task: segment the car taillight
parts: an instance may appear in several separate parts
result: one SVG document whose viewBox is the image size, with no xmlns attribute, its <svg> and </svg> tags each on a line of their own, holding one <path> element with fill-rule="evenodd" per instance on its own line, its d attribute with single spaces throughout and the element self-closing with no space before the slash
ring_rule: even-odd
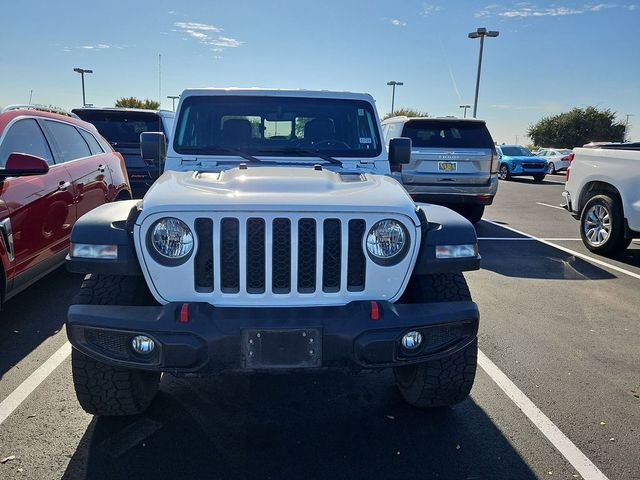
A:
<svg viewBox="0 0 640 480">
<path fill-rule="evenodd" d="M 568 155 L 567 159 L 569 162 L 573 161 L 574 157 L 574 153 L 573 152 Z"/>
<path fill-rule="evenodd" d="M 492 150 L 491 165 L 491 173 L 493 174 L 498 173 L 498 157 L 497 152 L 494 147 Z"/>
</svg>

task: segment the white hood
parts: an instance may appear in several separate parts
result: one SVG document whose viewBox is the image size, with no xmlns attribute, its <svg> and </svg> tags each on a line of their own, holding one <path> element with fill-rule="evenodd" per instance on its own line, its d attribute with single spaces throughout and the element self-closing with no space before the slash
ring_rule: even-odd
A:
<svg viewBox="0 0 640 480">
<path fill-rule="evenodd" d="M 144 215 L 174 211 L 237 211 L 241 210 L 296 211 L 346 211 L 386 212 L 405 215 L 416 222 L 415 204 L 401 185 L 394 179 L 388 176 L 366 173 L 334 172 L 326 169 L 316 170 L 311 164 L 309 167 L 269 166 L 249 166 L 245 169 L 235 168 L 219 172 L 186 172 L 166 171 L 152 186 L 144 197 L 143 206 Z"/>
</svg>

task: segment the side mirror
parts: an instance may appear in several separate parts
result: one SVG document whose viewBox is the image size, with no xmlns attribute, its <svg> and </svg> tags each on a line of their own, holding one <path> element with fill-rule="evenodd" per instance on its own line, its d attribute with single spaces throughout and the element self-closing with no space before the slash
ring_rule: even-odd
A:
<svg viewBox="0 0 640 480">
<path fill-rule="evenodd" d="M 411 158 L 412 142 L 410 138 L 400 137 L 391 139 L 389 143 L 389 159 L 390 165 L 408 164 Z"/>
<path fill-rule="evenodd" d="M 0 169 L 0 177 L 14 177 L 34 175 L 42 175 L 48 173 L 49 169 L 48 162 L 44 159 L 37 156 L 24 153 L 14 152 L 9 155 L 4 169 Z"/>
<path fill-rule="evenodd" d="M 164 133 L 158 132 L 144 132 L 140 134 L 140 144 L 142 159 L 145 160 L 152 160 L 156 165 L 163 166 L 166 156 L 166 139 Z"/>
</svg>

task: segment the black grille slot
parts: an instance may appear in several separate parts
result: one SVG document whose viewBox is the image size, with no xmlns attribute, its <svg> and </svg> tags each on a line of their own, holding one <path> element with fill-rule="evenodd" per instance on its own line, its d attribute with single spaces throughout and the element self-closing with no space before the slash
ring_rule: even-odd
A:
<svg viewBox="0 0 640 480">
<path fill-rule="evenodd" d="M 315 219 L 300 219 L 298 223 L 298 293 L 311 293 L 315 292 L 316 282 L 316 224 Z"/>
<path fill-rule="evenodd" d="M 323 237 L 323 291 L 328 293 L 333 292 L 338 292 L 340 289 L 341 265 L 341 223 L 339 219 L 326 219 L 324 222 Z"/>
<path fill-rule="evenodd" d="M 254 294 L 264 293 L 265 289 L 265 220 L 258 218 L 249 218 L 247 221 L 247 230 L 246 235 L 247 239 L 246 254 L 246 283 L 247 293 Z"/>
<path fill-rule="evenodd" d="M 238 293 L 239 291 L 239 232 L 239 221 L 235 218 L 223 218 L 221 221 L 220 242 L 221 240 L 220 253 L 221 289 L 223 293 Z"/>
<path fill-rule="evenodd" d="M 290 293 L 291 287 L 291 224 L 289 219 L 283 218 L 275 218 L 273 222 L 272 247 L 272 291 L 276 294 L 285 294 Z"/>
<path fill-rule="evenodd" d="M 196 291 L 204 293 L 213 291 L 214 282 L 213 263 L 213 220 L 205 218 L 198 218 L 195 222 L 195 228 L 198 239 L 198 249 L 195 256 L 194 262 L 195 266 L 194 277 Z"/>
<path fill-rule="evenodd" d="M 98 348 L 110 353 L 112 355 L 126 360 L 129 356 L 128 345 L 131 335 L 118 332 L 104 331 L 89 329 L 85 330 L 85 340 Z"/>
<path fill-rule="evenodd" d="M 363 250 L 362 244 L 365 231 L 366 225 L 364 220 L 350 220 L 348 225 L 349 229 L 348 236 L 348 255 L 347 278 L 347 289 L 350 291 L 363 291 L 365 287 L 366 269 L 366 259 Z"/>
</svg>

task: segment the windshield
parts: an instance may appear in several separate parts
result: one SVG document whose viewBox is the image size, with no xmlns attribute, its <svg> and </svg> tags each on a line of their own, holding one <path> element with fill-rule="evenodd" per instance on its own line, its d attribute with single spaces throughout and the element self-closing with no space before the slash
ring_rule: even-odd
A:
<svg viewBox="0 0 640 480">
<path fill-rule="evenodd" d="M 440 120 L 413 120 L 408 122 L 403 129 L 402 136 L 411 138 L 413 147 L 434 148 L 493 148 L 493 141 L 484 123 L 479 122 Z"/>
<path fill-rule="evenodd" d="M 501 150 L 504 156 L 533 156 L 533 154 L 527 149 L 523 147 L 517 146 L 501 146 Z"/>
<path fill-rule="evenodd" d="M 100 134 L 113 144 L 140 144 L 140 134 L 144 132 L 162 132 L 163 130 L 159 116 L 154 113 L 136 112 L 98 111 L 79 110 L 73 110 L 81 119 L 90 122 L 96 127 Z"/>
<path fill-rule="evenodd" d="M 213 155 L 227 153 L 229 148 L 237 149 L 252 155 L 304 156 L 301 150 L 317 151 L 326 155 L 342 157 L 375 157 L 382 153 L 376 119 L 371 104 L 365 101 L 316 98 L 226 96 L 192 96 L 183 102 L 177 122 L 174 150 L 178 153 Z"/>
</svg>

